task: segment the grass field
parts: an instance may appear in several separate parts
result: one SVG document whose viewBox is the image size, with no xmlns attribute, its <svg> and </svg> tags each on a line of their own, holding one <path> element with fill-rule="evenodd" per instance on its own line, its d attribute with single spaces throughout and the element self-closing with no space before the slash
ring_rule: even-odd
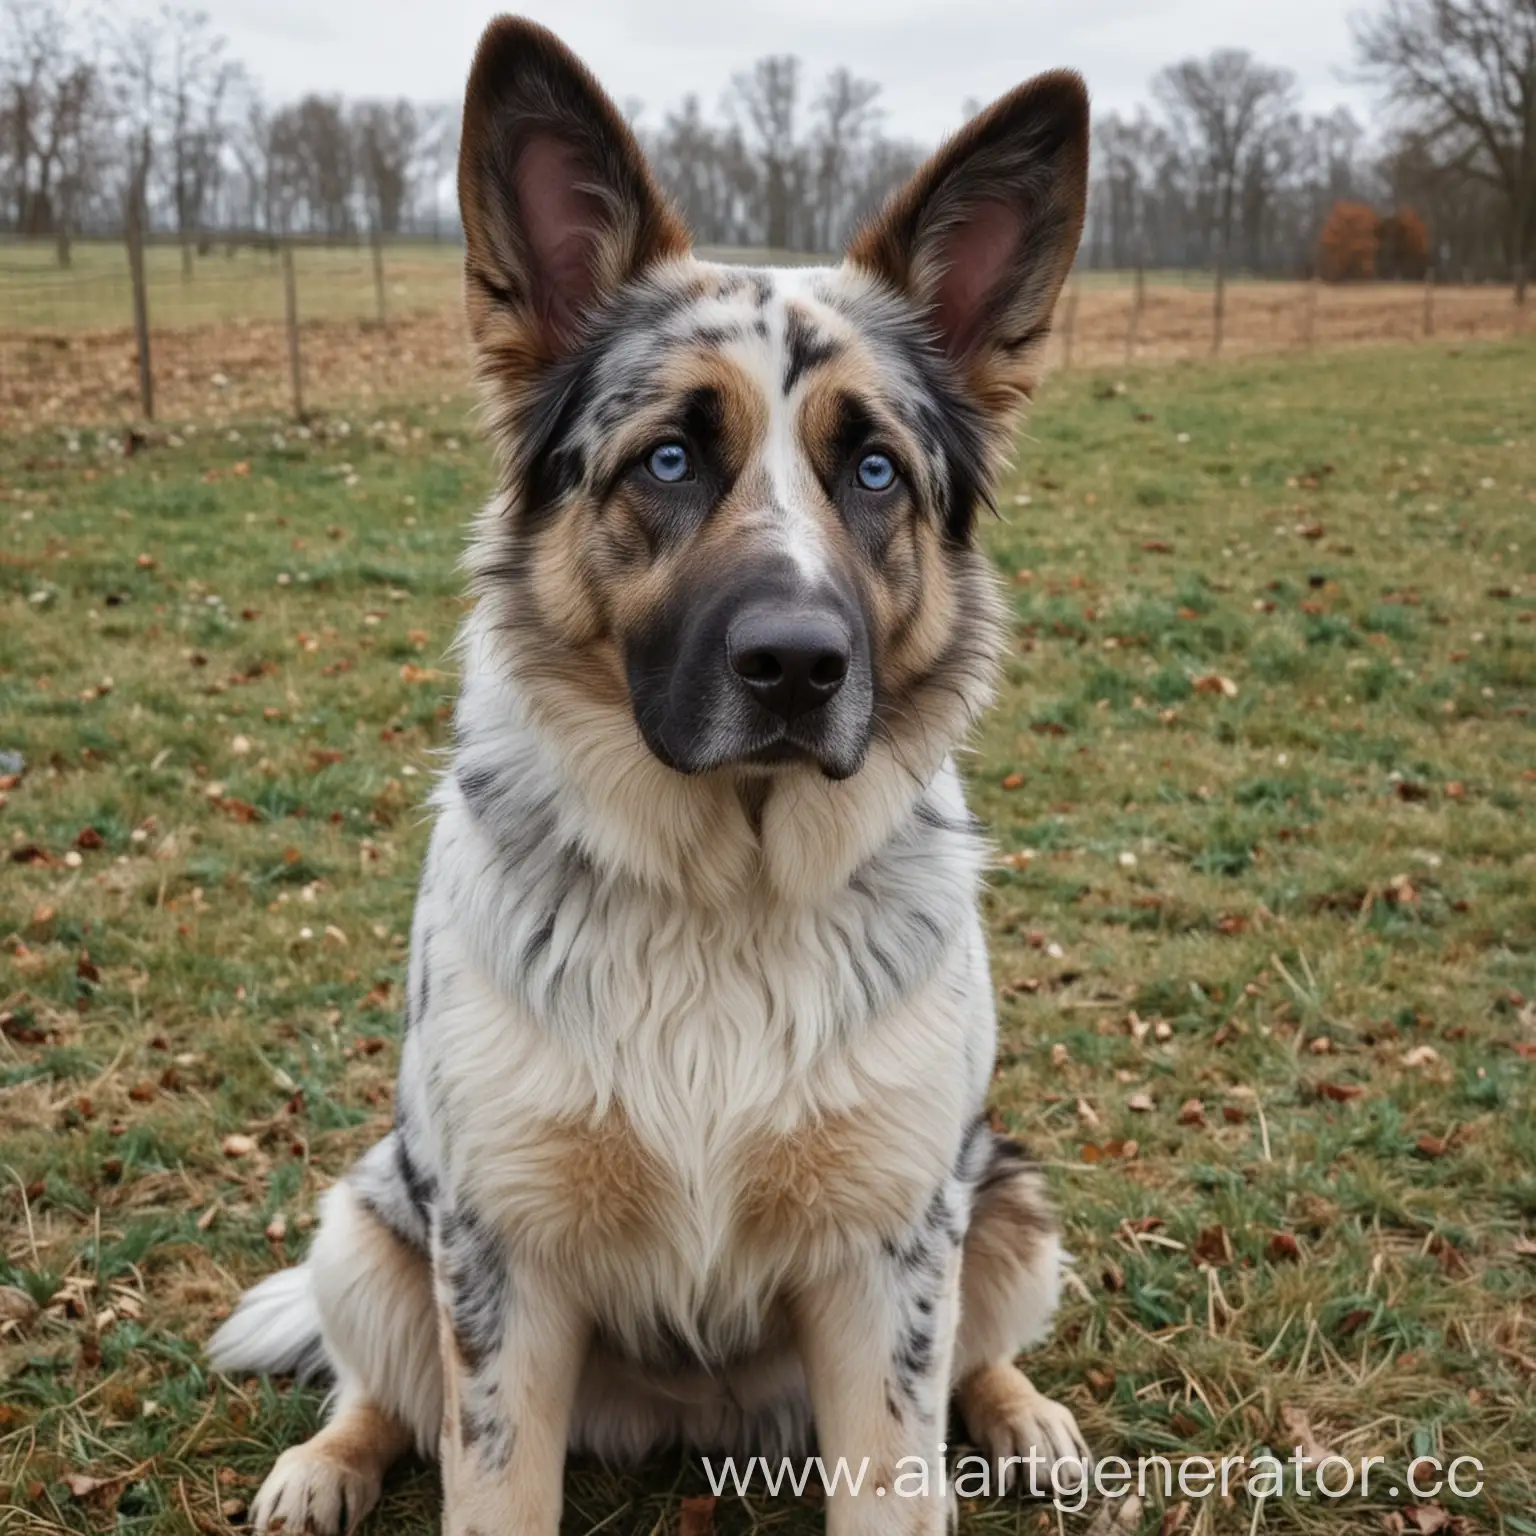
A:
<svg viewBox="0 0 1536 1536">
<path fill-rule="evenodd" d="M 1068 376 L 1047 387 L 989 538 L 1017 615 L 1003 692 L 966 767 L 1000 856 L 986 899 L 1003 1030 L 994 1105 L 1046 1164 L 1078 1263 L 1055 1337 L 1030 1369 L 1073 1408 L 1098 1453 L 1240 1454 L 1307 1443 L 1388 1462 L 1372 1500 L 1146 1501 L 1145 1532 L 1536 1532 L 1536 476 L 1536 346 L 1511 342 Z M 490 475 L 460 403 L 434 402 L 292 427 L 272 418 L 154 440 L 126 459 L 117 436 L 17 433 L 0 442 L 0 753 L 0 892 L 0 1532 L 208 1532 L 235 1526 L 275 1451 L 315 1425 L 316 1393 L 206 1375 L 198 1349 L 243 1283 L 305 1251 L 317 1195 L 387 1123 L 412 886 L 426 834 L 419 809 L 446 738 L 463 528 Z M 675 1460 L 632 1478 L 571 1469 L 568 1530 L 660 1531 L 701 1476 Z M 1418 1510 L 1384 1492 L 1416 1453 L 1480 1457 L 1487 1490 Z M 435 1530 L 436 1478 L 421 1469 L 396 1476 L 371 1533 Z M 1054 1532 L 1055 1512 L 1009 1502 L 964 1508 L 967 1533 Z M 721 1529 L 810 1530 L 814 1507 L 721 1502 Z"/>
<path fill-rule="evenodd" d="M 461 390 L 468 368 L 461 316 L 461 249 L 448 242 L 401 241 L 383 248 L 385 326 L 379 326 L 373 267 L 369 248 L 297 244 L 294 255 L 303 401 L 306 409 L 368 408 L 379 399 L 443 397 Z M 58 270 L 50 243 L 0 243 L 0 434 L 38 428 L 123 427 L 141 416 L 138 356 L 125 251 L 117 241 L 81 241 L 68 271 Z M 162 243 L 147 250 L 151 367 L 158 421 L 226 426 L 265 413 L 294 414 L 282 265 L 274 252 L 215 244 L 184 281 L 179 247 Z M 1428 295 L 1418 283 L 1323 284 L 1234 277 L 1225 285 L 1219 351 L 1226 358 L 1401 343 L 1519 338 L 1529 325 L 1509 286 L 1440 284 Z M 1057 314 L 1051 356 L 1058 365 L 1096 368 L 1210 359 L 1217 347 L 1212 272 L 1149 271 L 1139 309 L 1130 273 L 1083 270 L 1069 287 Z M 774 252 L 703 250 L 705 257 L 760 262 Z"/>
</svg>

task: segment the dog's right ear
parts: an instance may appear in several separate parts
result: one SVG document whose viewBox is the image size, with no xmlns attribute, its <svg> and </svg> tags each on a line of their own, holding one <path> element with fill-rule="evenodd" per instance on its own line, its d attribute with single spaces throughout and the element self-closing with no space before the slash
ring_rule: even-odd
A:
<svg viewBox="0 0 1536 1536">
<path fill-rule="evenodd" d="M 477 50 L 466 91 L 458 169 L 459 200 L 466 241 L 466 301 L 470 330 L 484 370 L 494 377 L 518 377 L 571 350 L 587 315 L 644 265 L 688 251 L 687 231 L 656 185 L 629 125 L 580 61 L 548 30 L 526 19 L 503 16 L 488 25 Z"/>
</svg>

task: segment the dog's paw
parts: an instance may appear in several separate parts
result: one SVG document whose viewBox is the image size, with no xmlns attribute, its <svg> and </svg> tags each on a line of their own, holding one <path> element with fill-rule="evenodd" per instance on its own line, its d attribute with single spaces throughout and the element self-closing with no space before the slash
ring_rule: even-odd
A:
<svg viewBox="0 0 1536 1536">
<path fill-rule="evenodd" d="M 372 1469 L 361 1469 L 305 1444 L 294 1447 L 283 1453 L 262 1485 L 251 1510 L 250 1527 L 261 1536 L 349 1536 L 381 1496 L 381 1482 Z"/>
<path fill-rule="evenodd" d="M 1039 1392 L 1022 1372 L 1010 1365 L 982 1368 L 960 1385 L 960 1405 L 972 1439 L 997 1471 L 997 1492 L 1006 1493 L 1018 1489 L 1033 1497 L 1075 1493 L 1082 1488 L 1092 1466 L 1091 1455 L 1070 1409 Z"/>
</svg>

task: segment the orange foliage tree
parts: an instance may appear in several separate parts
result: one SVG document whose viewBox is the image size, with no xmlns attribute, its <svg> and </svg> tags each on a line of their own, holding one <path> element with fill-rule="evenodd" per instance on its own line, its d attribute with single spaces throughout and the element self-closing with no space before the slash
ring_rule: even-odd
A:
<svg viewBox="0 0 1536 1536">
<path fill-rule="evenodd" d="M 1324 281 L 1335 282 L 1367 280 L 1375 276 L 1381 220 L 1374 210 L 1365 204 L 1340 200 L 1334 204 L 1319 236 L 1319 272 Z"/>
</svg>

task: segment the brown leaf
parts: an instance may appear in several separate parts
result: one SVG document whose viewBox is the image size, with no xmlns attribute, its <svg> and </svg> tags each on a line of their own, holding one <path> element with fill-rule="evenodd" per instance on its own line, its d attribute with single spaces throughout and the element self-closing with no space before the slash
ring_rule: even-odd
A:
<svg viewBox="0 0 1536 1536">
<path fill-rule="evenodd" d="M 1186 1499 L 1181 1501 L 1165 1510 L 1159 1528 L 1158 1536 L 1173 1536 L 1184 1524 L 1189 1515 L 1190 1503 Z"/>
<path fill-rule="evenodd" d="M 1204 1127 L 1206 1123 L 1204 1106 L 1202 1101 L 1198 1098 L 1190 1098 L 1181 1105 L 1178 1115 L 1178 1122 L 1182 1125 L 1196 1127 Z"/>
<path fill-rule="evenodd" d="M 1116 1373 L 1112 1370 L 1105 1370 L 1094 1367 L 1089 1367 L 1084 1370 L 1084 1378 L 1095 1398 L 1101 1400 L 1108 1398 L 1114 1390 L 1117 1380 Z"/>
<path fill-rule="evenodd" d="M 103 1504 L 119 1489 L 125 1480 L 121 1477 L 99 1478 L 80 1473 L 67 1474 L 63 1479 L 72 1497 L 79 1500 Z"/>
<path fill-rule="evenodd" d="M 252 1154 L 257 1149 L 257 1143 L 251 1136 L 239 1133 L 230 1133 L 221 1139 L 221 1149 L 227 1158 L 243 1158 Z"/>
<path fill-rule="evenodd" d="M 1201 1230 L 1191 1252 L 1199 1263 L 1218 1266 L 1231 1262 L 1233 1253 L 1230 1241 L 1223 1225 L 1218 1223 Z"/>
<path fill-rule="evenodd" d="M 714 1529 L 714 1516 L 717 1499 L 712 1495 L 685 1496 L 681 1501 L 678 1536 L 712 1536 Z"/>
<path fill-rule="evenodd" d="M 1419 1137 L 1416 1143 L 1416 1149 L 1421 1156 L 1433 1159 L 1445 1156 L 1450 1147 L 1447 1140 L 1428 1134 Z"/>
<path fill-rule="evenodd" d="M 1007 791 L 1017 790 L 1024 785 L 1024 777 L 1022 773 L 1015 771 L 1008 774 L 1001 780 L 1001 787 Z"/>
<path fill-rule="evenodd" d="M 1152 1113 L 1155 1109 L 1155 1104 L 1150 1094 L 1144 1091 L 1139 1091 L 1129 1096 L 1127 1100 L 1127 1108 L 1133 1112 L 1140 1113 Z"/>
<path fill-rule="evenodd" d="M 1266 1256 L 1273 1263 L 1299 1261 L 1301 1255 L 1298 1240 L 1289 1232 L 1277 1231 L 1271 1237 L 1266 1247 Z"/>
<path fill-rule="evenodd" d="M 1319 1083 L 1317 1090 L 1320 1096 L 1336 1102 L 1348 1102 L 1363 1096 L 1367 1091 L 1364 1085 L 1356 1084 L 1343 1084 L 1330 1081 Z"/>
<path fill-rule="evenodd" d="M 1217 694 L 1229 698 L 1236 697 L 1239 691 L 1238 686 L 1232 679 L 1223 675 L 1214 673 L 1195 678 L 1193 684 L 1195 691 L 1200 693 Z"/>
</svg>

